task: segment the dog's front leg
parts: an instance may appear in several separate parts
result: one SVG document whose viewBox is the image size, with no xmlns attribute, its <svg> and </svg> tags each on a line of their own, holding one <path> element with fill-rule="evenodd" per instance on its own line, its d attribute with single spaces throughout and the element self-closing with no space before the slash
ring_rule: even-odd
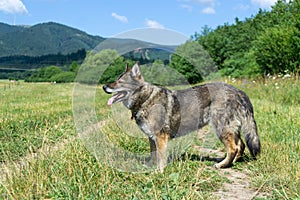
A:
<svg viewBox="0 0 300 200">
<path fill-rule="evenodd" d="M 160 172 L 163 172 L 164 168 L 167 164 L 167 147 L 168 141 L 170 137 L 169 134 L 165 133 L 159 133 L 156 138 L 157 138 L 156 141 L 157 155 L 158 165 Z"/>
<path fill-rule="evenodd" d="M 151 159 L 148 164 L 150 166 L 152 166 L 157 164 L 157 154 L 156 141 L 153 137 L 149 137 L 150 148 L 151 158 Z"/>
</svg>

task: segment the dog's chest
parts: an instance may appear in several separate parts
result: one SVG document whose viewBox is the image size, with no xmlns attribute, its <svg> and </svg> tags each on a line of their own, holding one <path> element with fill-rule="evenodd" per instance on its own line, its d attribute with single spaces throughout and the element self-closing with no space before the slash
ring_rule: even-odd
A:
<svg viewBox="0 0 300 200">
<path fill-rule="evenodd" d="M 139 127 L 147 136 L 152 138 L 155 137 L 155 131 L 154 133 L 153 129 L 148 121 L 144 119 L 136 119 L 136 122 Z"/>
<path fill-rule="evenodd" d="M 174 127 L 174 123 L 179 123 L 180 119 L 179 112 L 179 104 L 176 97 L 174 96 L 172 92 L 166 89 L 157 87 L 151 87 L 151 92 L 149 96 L 146 100 L 142 102 L 137 99 L 143 99 L 143 93 L 139 93 L 138 98 L 133 98 L 135 103 L 134 104 L 136 109 L 132 109 L 132 115 L 140 129 L 149 137 L 152 137 L 158 134 L 162 133 L 166 133 L 171 134 L 177 130 L 175 125 Z"/>
<path fill-rule="evenodd" d="M 141 110 L 136 113 L 135 118 L 136 122 L 139 127 L 148 137 L 152 137 L 161 132 L 169 132 L 169 129 L 168 120 L 166 120 L 166 112 L 164 107 L 160 105 L 154 105 L 156 106 L 152 106 L 150 109 L 144 110 L 146 109 Z"/>
</svg>

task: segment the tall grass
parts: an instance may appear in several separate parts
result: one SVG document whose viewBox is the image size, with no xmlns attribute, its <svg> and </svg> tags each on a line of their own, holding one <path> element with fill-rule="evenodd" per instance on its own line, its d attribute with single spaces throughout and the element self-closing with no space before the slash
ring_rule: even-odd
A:
<svg viewBox="0 0 300 200">
<path fill-rule="evenodd" d="M 0 180 L 0 199 L 215 199 L 211 192 L 220 189 L 227 180 L 211 167 L 213 163 L 209 161 L 200 161 L 187 154 L 184 158 L 176 161 L 167 166 L 164 173 L 135 173 L 121 172 L 104 161 L 96 159 L 82 140 L 74 139 L 76 135 L 72 112 L 72 84 L 65 84 L 59 85 L 22 83 L 8 87 L 8 82 L 0 82 L 0 93 L 1 97 L 0 112 L 0 154 L 1 164 L 4 176 Z M 262 153 L 257 161 L 244 162 L 234 165 L 241 169 L 249 169 L 253 187 L 269 193 L 271 199 L 282 199 L 299 198 L 300 194 L 300 166 L 299 162 L 300 146 L 300 107 L 299 94 L 300 86 L 298 77 L 288 79 L 274 78 L 252 81 L 227 81 L 243 90 L 250 96 L 253 103 L 262 144 Z M 113 141 L 121 147 L 131 151 L 143 153 L 149 151 L 146 139 L 128 136 L 113 117 L 114 113 L 106 105 L 108 97 L 99 89 L 96 93 L 96 112 L 98 119 L 107 121 L 101 130 Z M 44 151 L 37 151 L 44 146 L 50 146 Z M 53 148 L 57 143 L 63 143 L 58 147 Z M 195 152 L 192 148 L 188 152 Z M 130 122 L 130 113 L 127 118 Z"/>
</svg>

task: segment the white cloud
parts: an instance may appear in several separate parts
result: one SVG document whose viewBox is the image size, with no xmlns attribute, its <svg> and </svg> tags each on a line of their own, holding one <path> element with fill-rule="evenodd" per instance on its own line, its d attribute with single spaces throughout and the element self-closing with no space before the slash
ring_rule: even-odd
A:
<svg viewBox="0 0 300 200">
<path fill-rule="evenodd" d="M 215 14 L 216 13 L 214 8 L 212 7 L 207 7 L 203 9 L 202 12 L 202 13 L 207 14 Z"/>
<path fill-rule="evenodd" d="M 214 5 L 215 4 L 215 0 L 190 0 L 190 1 L 203 5 Z"/>
<path fill-rule="evenodd" d="M 120 21 L 123 23 L 128 23 L 128 20 L 126 16 L 124 16 L 118 15 L 118 14 L 113 12 L 111 15 L 111 16 Z"/>
<path fill-rule="evenodd" d="M 177 0 L 180 2 L 191 3 L 201 5 L 207 6 L 211 6 L 211 7 L 215 6 L 216 3 L 215 0 Z"/>
<path fill-rule="evenodd" d="M 216 4 L 216 0 L 178 0 L 179 2 L 183 2 L 185 3 L 181 5 L 181 8 L 185 9 L 189 11 L 193 11 L 191 10 L 195 7 L 202 7 L 201 12 L 205 14 L 214 14 L 216 13 L 215 9 L 217 2 Z"/>
<path fill-rule="evenodd" d="M 277 2 L 277 0 L 251 0 L 252 4 L 257 5 L 262 8 L 269 8 Z"/>
<path fill-rule="evenodd" d="M 247 10 L 251 7 L 249 5 L 245 4 L 239 4 L 233 8 L 236 10 L 238 10 L 245 11 Z"/>
<path fill-rule="evenodd" d="M 180 7 L 190 12 L 193 10 L 193 7 L 190 5 L 185 4 L 181 4 Z"/>
<path fill-rule="evenodd" d="M 22 2 L 21 0 L 0 0 L 0 11 L 3 11 L 7 13 L 13 14 L 17 14 L 28 13 L 28 11 L 25 6 Z"/>
<path fill-rule="evenodd" d="M 156 21 L 152 20 L 146 19 L 145 23 L 147 27 L 151 28 L 160 29 L 164 29 L 165 27 L 163 25 Z"/>
</svg>

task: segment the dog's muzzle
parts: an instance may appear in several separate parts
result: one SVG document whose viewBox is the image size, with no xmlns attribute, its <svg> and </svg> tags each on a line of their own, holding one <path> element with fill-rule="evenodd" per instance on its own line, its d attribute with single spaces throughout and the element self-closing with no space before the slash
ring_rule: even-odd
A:
<svg viewBox="0 0 300 200">
<path fill-rule="evenodd" d="M 108 87 L 109 86 L 105 85 L 104 84 L 103 89 L 107 94 L 111 94 L 113 93 L 108 91 Z"/>
</svg>

